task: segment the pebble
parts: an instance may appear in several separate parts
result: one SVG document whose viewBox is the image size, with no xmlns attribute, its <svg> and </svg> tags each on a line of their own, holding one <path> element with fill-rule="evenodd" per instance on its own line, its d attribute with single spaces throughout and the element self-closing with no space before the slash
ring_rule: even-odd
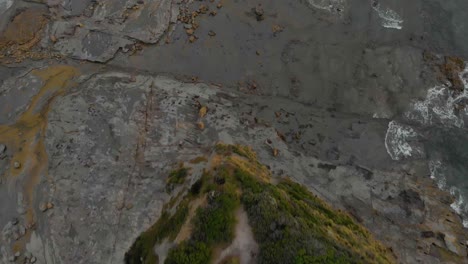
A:
<svg viewBox="0 0 468 264">
<path fill-rule="evenodd" d="M 199 130 L 204 130 L 205 128 L 205 124 L 204 123 L 200 121 L 201 122 L 197 122 L 197 126 Z"/>
<path fill-rule="evenodd" d="M 199 117 L 201 118 L 205 117 L 208 111 L 208 108 L 206 106 L 202 106 L 199 110 Z"/>
<path fill-rule="evenodd" d="M 50 202 L 48 202 L 46 206 L 48 210 L 49 209 L 52 209 L 54 206 L 54 204 Z"/>
<path fill-rule="evenodd" d="M 275 148 L 273 150 L 273 156 L 276 157 L 279 155 L 279 150 Z"/>
<path fill-rule="evenodd" d="M 41 203 L 39 206 L 39 209 L 43 212 L 47 211 L 47 209 L 48 209 L 46 204 L 45 203 Z"/>
<path fill-rule="evenodd" d="M 38 260 L 37 259 L 36 257 L 33 257 L 30 259 L 30 263 L 34 263 Z"/>
<path fill-rule="evenodd" d="M 20 257 L 21 253 L 18 251 L 17 251 L 14 256 L 16 257 Z"/>
<path fill-rule="evenodd" d="M 21 168 L 21 163 L 17 161 L 15 161 L 14 164 L 13 163 L 15 169 L 17 169 Z"/>
<path fill-rule="evenodd" d="M 123 202 L 119 202 L 116 207 L 118 211 L 121 211 L 125 206 L 124 202 L 122 201 Z"/>
</svg>

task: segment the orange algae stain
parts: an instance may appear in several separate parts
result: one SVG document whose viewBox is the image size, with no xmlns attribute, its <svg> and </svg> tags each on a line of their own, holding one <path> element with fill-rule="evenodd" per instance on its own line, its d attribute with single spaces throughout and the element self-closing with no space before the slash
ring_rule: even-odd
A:
<svg viewBox="0 0 468 264">
<path fill-rule="evenodd" d="M 5 58 L 4 63 L 20 62 L 26 58 L 40 58 L 47 57 L 47 53 L 43 52 L 33 51 L 33 49 L 40 41 L 42 37 L 44 29 L 48 21 L 46 8 L 30 8 L 21 11 L 12 19 L 3 32 L 0 32 L 0 59 Z"/>
<path fill-rule="evenodd" d="M 47 116 L 52 102 L 59 96 L 64 94 L 68 88 L 74 84 L 73 78 L 78 76 L 78 72 L 73 66 L 54 66 L 42 69 L 31 72 L 43 81 L 43 85 L 39 92 L 33 97 L 26 111 L 22 113 L 15 123 L 11 125 L 0 125 L 0 141 L 8 147 L 12 152 L 12 156 L 9 170 L 6 176 L 8 180 L 20 180 L 23 184 L 23 190 L 26 207 L 26 220 L 28 224 L 33 225 L 35 221 L 33 206 L 35 188 L 40 181 L 41 177 L 47 174 L 48 164 L 48 159 L 45 147 L 44 139 L 47 123 Z M 15 163 L 20 166 L 15 168 Z"/>
</svg>

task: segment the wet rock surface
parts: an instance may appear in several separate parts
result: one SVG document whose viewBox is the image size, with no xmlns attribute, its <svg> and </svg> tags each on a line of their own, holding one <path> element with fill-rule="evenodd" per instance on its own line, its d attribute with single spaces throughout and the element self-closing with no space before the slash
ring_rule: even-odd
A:
<svg viewBox="0 0 468 264">
<path fill-rule="evenodd" d="M 206 155 L 217 142 L 250 145 L 277 178 L 290 176 L 339 209 L 347 211 L 393 250 L 400 263 L 468 263 L 466 248 L 467 232 L 453 207 L 455 197 L 431 178 L 439 172 L 438 162 L 445 164 L 450 156 L 444 148 L 446 142 L 464 142 L 466 76 L 463 62 L 468 59 L 467 1 L 366 1 L 362 0 L 294 1 L 173 1 L 169 0 L 139 1 L 4 1 L 0 0 L 0 248 L 0 263 L 122 263 L 126 252 L 138 235 L 158 220 L 164 203 L 171 199 L 165 188 L 166 177 L 176 164 Z M 457 169 L 463 165 L 463 154 L 460 159 L 449 159 Z"/>
</svg>

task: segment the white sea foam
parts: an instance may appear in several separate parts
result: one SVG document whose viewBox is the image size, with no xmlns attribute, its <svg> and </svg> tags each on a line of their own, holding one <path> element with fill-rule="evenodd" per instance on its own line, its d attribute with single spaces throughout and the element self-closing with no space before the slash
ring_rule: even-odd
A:
<svg viewBox="0 0 468 264">
<path fill-rule="evenodd" d="M 421 100 L 414 100 L 411 104 L 410 110 L 405 113 L 405 117 L 410 120 L 415 121 L 421 124 L 428 125 L 440 124 L 448 126 L 464 128 L 464 117 L 468 116 L 468 110 L 466 109 L 457 115 L 454 110 L 457 104 L 463 101 L 468 102 L 468 66 L 459 75 L 465 87 L 463 93 L 455 97 L 447 85 L 440 85 L 430 88 L 427 92 L 425 99 Z"/>
<path fill-rule="evenodd" d="M 462 223 L 465 228 L 468 228 L 468 220 L 463 219 L 463 222 Z"/>
<path fill-rule="evenodd" d="M 338 10 L 344 10 L 346 0 L 308 0 L 309 4 L 315 8 L 328 11 L 330 12 L 334 12 Z"/>
<path fill-rule="evenodd" d="M 377 5 L 373 5 L 373 9 L 377 12 L 382 21 L 382 26 L 386 28 L 398 29 L 398 30 L 402 29 L 402 25 L 404 21 L 396 12 L 388 8 L 383 7 L 379 4 L 375 4 Z"/>
<path fill-rule="evenodd" d="M 447 189 L 446 177 L 444 172 L 445 168 L 440 160 L 430 160 L 429 165 L 430 175 L 431 179 L 435 180 L 437 184 L 439 189 L 444 190 L 448 190 L 455 200 L 450 206 L 458 215 L 462 216 L 463 220 L 463 226 L 468 229 L 468 219 L 465 218 L 468 212 L 468 206 L 466 203 L 466 197 L 458 188 L 453 186 Z"/>
<path fill-rule="evenodd" d="M 439 160 L 431 160 L 429 162 L 430 178 L 434 180 L 437 184 L 439 189 L 443 189 L 442 190 L 446 188 L 446 177 L 443 171 L 444 167 L 443 169 L 442 162 Z"/>
<path fill-rule="evenodd" d="M 465 92 L 468 88 L 468 63 L 466 63 L 467 65 L 463 71 L 459 74 L 459 76 L 463 82 L 465 90 L 464 88 L 464 90 Z"/>
<path fill-rule="evenodd" d="M 425 125 L 431 125 L 439 123 L 447 126 L 464 127 L 464 122 L 463 118 L 455 114 L 454 109 L 457 101 L 462 100 L 464 95 L 461 95 L 456 98 L 453 97 L 448 87 L 444 85 L 440 85 L 429 89 L 424 100 L 419 100 L 411 102 L 411 109 L 405 113 L 405 117 L 413 121 L 416 121 Z"/>
<path fill-rule="evenodd" d="M 389 122 L 387 132 L 385 138 L 385 146 L 390 157 L 394 160 L 399 160 L 410 157 L 414 155 L 420 156 L 423 152 L 421 148 L 418 146 L 410 144 L 410 141 L 414 141 L 419 135 L 410 126 L 401 124 L 395 121 Z"/>
<path fill-rule="evenodd" d="M 468 63 L 466 63 L 467 65 L 463 71 L 459 73 L 459 76 L 462 81 L 464 85 L 464 88 L 463 93 L 456 97 L 453 101 L 454 103 L 458 103 L 462 101 L 468 101 Z M 467 114 L 467 109 L 465 109 L 465 114 Z"/>
<path fill-rule="evenodd" d="M 386 114 L 385 111 L 381 111 L 373 113 L 372 118 L 377 119 L 386 119 L 390 118 L 390 116 L 387 112 Z"/>
<path fill-rule="evenodd" d="M 447 85 L 441 85 L 430 88 L 427 92 L 425 99 L 421 100 L 416 100 L 411 103 L 410 108 L 404 115 L 407 119 L 420 124 L 429 126 L 437 124 L 452 127 L 464 127 L 464 121 L 468 116 L 468 109 L 462 112 L 457 115 L 454 111 L 456 105 L 462 102 L 466 104 L 468 101 L 468 65 L 459 75 L 464 85 L 464 92 L 455 97 Z M 416 153 L 422 153 L 422 150 L 417 148 L 417 144 L 412 143 L 417 136 L 417 134 L 412 127 L 400 124 L 395 121 L 391 121 L 388 126 L 387 133 L 385 139 L 385 145 L 388 153 L 393 160 L 398 160 L 412 156 Z M 443 190 L 448 190 L 454 196 L 455 200 L 450 206 L 456 212 L 463 217 L 463 226 L 468 229 L 468 204 L 466 204 L 467 196 L 456 187 L 449 187 L 447 183 L 446 169 L 444 165 L 440 160 L 435 159 L 429 161 L 430 178 L 435 180 L 439 188 Z"/>
<path fill-rule="evenodd" d="M 460 192 L 458 188 L 454 187 L 451 187 L 450 190 L 451 195 L 455 197 L 455 201 L 450 205 L 453 210 L 454 210 L 460 215 L 467 212 L 468 210 L 467 206 L 465 203 L 465 199 L 464 195 Z"/>
</svg>

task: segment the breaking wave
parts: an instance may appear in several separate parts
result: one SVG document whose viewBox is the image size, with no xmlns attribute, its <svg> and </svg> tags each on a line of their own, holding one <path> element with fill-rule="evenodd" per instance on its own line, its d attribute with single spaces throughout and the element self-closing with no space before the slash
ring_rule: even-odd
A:
<svg viewBox="0 0 468 264">
<path fill-rule="evenodd" d="M 418 134 L 416 132 L 412 127 L 407 125 L 401 124 L 395 121 L 391 121 L 388 125 L 388 127 L 385 139 L 385 145 L 387 152 L 393 160 L 399 160 L 411 157 L 415 155 L 420 156 L 423 152 L 420 146 L 410 143 L 418 138 Z"/>
<path fill-rule="evenodd" d="M 396 12 L 388 8 L 382 7 L 379 3 L 375 2 L 373 4 L 373 8 L 381 19 L 382 21 L 382 26 L 386 28 L 398 29 L 398 30 L 402 29 L 402 25 L 404 21 Z"/>
<path fill-rule="evenodd" d="M 331 12 L 340 11 L 344 10 L 346 0 L 308 0 L 309 4 L 315 8 L 328 11 Z"/>
<path fill-rule="evenodd" d="M 405 113 L 405 117 L 410 120 L 418 122 L 425 125 L 431 125 L 439 123 L 447 126 L 464 127 L 464 119 L 456 115 L 454 109 L 455 105 L 464 95 L 454 98 L 451 92 L 447 86 L 441 85 L 429 89 L 424 100 L 414 101 L 412 104 L 412 109 Z"/>
<path fill-rule="evenodd" d="M 454 202 L 450 206 L 458 215 L 462 216 L 463 220 L 463 226 L 468 229 L 468 205 L 466 202 L 466 196 L 460 190 L 460 189 L 454 186 L 449 187 L 447 186 L 446 169 L 440 160 L 431 160 L 429 163 L 430 176 L 437 184 L 438 188 L 442 190 L 449 191 L 454 198 Z"/>
<path fill-rule="evenodd" d="M 458 105 L 467 105 L 468 99 L 468 65 L 459 76 L 463 82 L 464 86 L 464 91 L 460 94 L 455 94 L 450 90 L 448 85 L 444 84 L 432 87 L 428 90 L 425 98 L 420 100 L 415 100 L 411 103 L 408 111 L 404 113 L 405 120 L 425 126 L 429 129 L 434 126 L 441 126 L 456 129 L 460 129 L 465 127 L 465 120 L 468 120 L 468 110 L 464 109 L 456 111 Z M 463 226 L 468 229 L 468 193 L 455 182 L 452 178 L 459 177 L 461 172 L 457 172 L 449 171 L 449 166 L 439 159 L 431 159 L 428 164 L 430 172 L 430 176 L 441 190 L 449 191 L 454 198 L 454 202 L 450 206 L 453 210 L 463 218 Z M 393 160 L 400 160 L 412 157 L 423 152 L 415 139 L 421 137 L 411 125 L 401 124 L 396 121 L 389 122 L 385 140 L 385 144 L 388 153 Z M 451 181 L 447 179 L 450 174 Z"/>
<path fill-rule="evenodd" d="M 441 85 L 430 88 L 427 92 L 426 98 L 423 100 L 414 100 L 411 104 L 410 110 L 405 113 L 404 116 L 411 121 L 415 121 L 421 124 L 426 125 L 442 124 L 442 125 L 462 128 L 465 124 L 464 118 L 468 116 L 468 113 L 466 109 L 456 114 L 455 109 L 458 104 L 468 102 L 468 65 L 459 75 L 459 76 L 463 83 L 465 88 L 462 94 L 456 95 L 451 91 L 447 85 Z"/>
<path fill-rule="evenodd" d="M 445 189 L 446 187 L 446 178 L 444 173 L 443 172 L 442 162 L 440 160 L 436 160 L 436 161 L 431 160 L 429 162 L 430 178 L 434 180 L 436 182 L 439 189 Z"/>
</svg>

